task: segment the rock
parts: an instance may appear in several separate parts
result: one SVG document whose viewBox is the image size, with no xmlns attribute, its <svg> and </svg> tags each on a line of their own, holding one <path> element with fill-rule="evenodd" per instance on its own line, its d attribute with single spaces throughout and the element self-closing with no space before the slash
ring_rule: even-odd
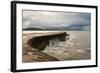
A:
<svg viewBox="0 0 100 73">
<path fill-rule="evenodd" d="M 23 63 L 35 62 L 39 62 L 52 61 L 59 61 L 59 60 L 51 56 L 40 51 L 36 49 L 31 47 L 32 46 L 28 47 L 30 46 L 26 47 L 25 45 L 26 45 L 28 44 L 24 44 L 25 48 L 24 46 L 23 50 L 22 55 L 23 53 L 22 60 Z"/>
</svg>

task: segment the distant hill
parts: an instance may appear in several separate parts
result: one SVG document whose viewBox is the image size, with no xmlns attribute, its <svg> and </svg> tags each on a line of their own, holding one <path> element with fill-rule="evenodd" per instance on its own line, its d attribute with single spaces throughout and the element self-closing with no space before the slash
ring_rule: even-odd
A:
<svg viewBox="0 0 100 73">
<path fill-rule="evenodd" d="M 30 31 L 37 30 L 65 30 L 67 28 L 44 28 L 46 29 L 38 28 L 25 28 L 22 30 L 26 31 Z"/>
<path fill-rule="evenodd" d="M 28 31 L 37 30 L 44 30 L 40 28 L 25 28 L 23 29 L 24 31 L 27 30 L 25 31 L 30 30 Z"/>
<path fill-rule="evenodd" d="M 49 27 L 49 28 L 23 28 L 24 31 L 33 31 L 33 30 L 66 30 L 66 31 L 88 31 L 91 30 L 88 28 L 88 30 L 85 29 L 83 29 L 84 26 L 83 25 L 73 25 L 68 27 Z M 87 27 L 88 27 L 88 26 Z"/>
</svg>

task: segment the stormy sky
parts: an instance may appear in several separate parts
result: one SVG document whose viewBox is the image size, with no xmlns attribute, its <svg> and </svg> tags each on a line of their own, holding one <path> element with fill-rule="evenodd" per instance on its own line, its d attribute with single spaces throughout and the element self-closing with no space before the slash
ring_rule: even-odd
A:
<svg viewBox="0 0 100 73">
<path fill-rule="evenodd" d="M 89 13 L 83 13 L 69 12 L 60 12 L 46 11 L 23 11 L 23 29 L 30 28 L 34 28 L 45 29 L 49 29 L 50 31 L 50 29 L 54 30 L 52 29 L 57 30 L 77 30 L 84 31 L 88 31 L 90 30 L 91 20 L 91 14 Z"/>
</svg>

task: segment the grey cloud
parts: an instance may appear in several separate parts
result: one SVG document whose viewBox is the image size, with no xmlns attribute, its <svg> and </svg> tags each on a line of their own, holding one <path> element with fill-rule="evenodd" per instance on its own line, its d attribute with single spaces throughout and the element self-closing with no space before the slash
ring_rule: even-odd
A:
<svg viewBox="0 0 100 73">
<path fill-rule="evenodd" d="M 86 29 L 86 26 L 90 26 L 91 18 L 90 20 L 91 16 L 90 13 L 76 13 L 72 12 L 74 13 L 70 12 L 51 12 L 37 11 L 23 11 L 23 28 L 31 28 L 29 27 L 34 28 L 40 28 L 44 29 L 47 28 L 45 29 L 50 28 L 58 28 L 62 27 L 66 28 L 70 26 L 71 29 L 71 25 L 77 25 L 75 24 L 80 25 L 84 25 Z M 83 27 L 82 28 L 83 30 Z"/>
</svg>

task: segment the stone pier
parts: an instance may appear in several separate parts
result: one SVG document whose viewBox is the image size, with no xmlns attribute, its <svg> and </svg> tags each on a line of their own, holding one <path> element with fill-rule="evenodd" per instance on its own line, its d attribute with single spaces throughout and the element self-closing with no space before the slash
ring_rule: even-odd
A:
<svg viewBox="0 0 100 73">
<path fill-rule="evenodd" d="M 50 42 L 48 41 L 55 39 L 60 40 L 57 42 L 61 41 L 65 41 L 67 36 L 68 36 L 70 35 L 65 32 L 54 32 L 56 33 L 52 32 L 54 33 L 50 32 L 48 33 L 23 33 L 23 44 L 22 57 L 22 61 L 23 63 L 36 62 L 40 62 L 55 61 L 60 61 L 58 59 L 47 54 L 42 52 L 45 48 L 45 47 L 49 45 Z"/>
<path fill-rule="evenodd" d="M 35 36 L 29 39 L 27 43 L 28 44 L 33 47 L 37 49 L 42 51 L 43 49 L 44 51 L 45 47 L 49 45 L 49 41 L 54 39 L 58 39 L 60 41 L 65 41 L 67 39 L 65 38 L 69 36 L 70 35 L 65 32 L 55 32 L 57 33 L 52 33 L 44 34 L 37 36 Z"/>
</svg>

